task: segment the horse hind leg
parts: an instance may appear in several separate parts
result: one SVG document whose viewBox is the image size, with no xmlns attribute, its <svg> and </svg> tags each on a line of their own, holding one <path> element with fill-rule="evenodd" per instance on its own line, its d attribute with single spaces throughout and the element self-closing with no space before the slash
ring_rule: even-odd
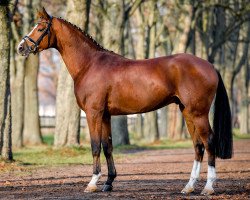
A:
<svg viewBox="0 0 250 200">
<path fill-rule="evenodd" d="M 197 135 L 201 140 L 204 145 L 206 151 L 208 156 L 208 161 L 207 180 L 206 184 L 201 194 L 204 195 L 210 195 L 214 193 L 213 184 L 216 179 L 215 160 L 215 147 L 214 134 L 209 123 L 208 115 L 207 114 L 205 115 L 194 118 L 195 131 L 195 135 Z"/>
<path fill-rule="evenodd" d="M 188 183 L 182 191 L 184 193 L 189 193 L 193 191 L 194 190 L 194 186 L 199 177 L 200 170 L 201 168 L 201 163 L 203 158 L 204 152 L 205 148 L 208 155 L 208 164 L 207 181 L 205 187 L 201 193 L 201 194 L 205 195 L 209 195 L 214 193 L 213 184 L 216 179 L 215 160 L 215 147 L 214 134 L 209 123 L 208 114 L 209 113 L 205 113 L 198 115 L 196 115 L 192 112 L 188 112 L 186 108 L 183 110 L 183 114 L 185 118 L 188 128 L 188 129 L 193 140 L 195 151 L 195 159 L 189 182 Z"/>
<path fill-rule="evenodd" d="M 195 148 L 195 159 L 194 161 L 192 170 L 189 181 L 181 192 L 181 193 L 186 194 L 188 194 L 194 191 L 194 188 L 196 183 L 199 179 L 201 167 L 201 163 L 203 159 L 204 151 L 204 146 L 200 138 L 200 137 L 195 134 L 195 126 L 193 122 L 189 117 L 184 115 L 189 132 L 193 140 L 194 150 Z"/>
<path fill-rule="evenodd" d="M 205 186 L 202 192 L 200 193 L 203 195 L 210 195 L 214 193 L 213 184 L 215 182 L 216 178 L 215 159 L 215 148 L 214 133 L 209 125 L 209 132 L 206 132 L 208 133 L 201 136 L 201 137 L 205 147 L 206 151 L 208 155 L 208 162 L 207 177 L 207 181 Z"/>
</svg>

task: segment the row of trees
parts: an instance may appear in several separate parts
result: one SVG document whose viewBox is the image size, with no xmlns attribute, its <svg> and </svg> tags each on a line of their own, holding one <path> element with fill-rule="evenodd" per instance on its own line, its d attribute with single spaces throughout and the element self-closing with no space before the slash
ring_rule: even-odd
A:
<svg viewBox="0 0 250 200">
<path fill-rule="evenodd" d="M 4 84 L 0 92 L 0 117 L 1 148 L 5 146 L 10 149 L 11 133 L 13 146 L 20 147 L 26 144 L 41 144 L 42 140 L 39 120 L 38 107 L 37 79 L 39 64 L 39 55 L 32 55 L 27 59 L 18 55 L 15 49 L 22 37 L 30 31 L 35 21 L 35 12 L 43 5 L 52 15 L 61 16 L 84 30 L 94 37 L 96 41 L 106 48 L 127 57 L 135 59 L 144 59 L 184 52 L 191 53 L 210 61 L 223 75 L 231 101 L 234 126 L 240 128 L 242 133 L 250 133 L 249 111 L 249 53 L 250 31 L 250 6 L 247 0 L 215 0 L 211 1 L 179 0 L 96 0 L 56 0 L 52 2 L 47 0 L 18 0 L 8 1 L 1 1 L 1 32 L 0 39 L 1 53 L 0 84 Z M 73 92 L 73 83 L 63 63 L 57 80 L 56 117 L 56 125 L 54 139 L 54 146 L 78 145 L 80 141 L 80 128 L 79 124 L 80 114 Z M 183 138 L 187 137 L 184 120 L 176 105 L 170 105 L 169 107 L 141 115 L 137 115 L 136 124 L 133 129 L 134 138 L 150 142 L 164 138 Z M 127 116 L 112 117 L 112 131 L 114 144 L 129 144 L 129 137 L 127 123 Z M 10 154 L 5 151 L 2 156 Z"/>
</svg>

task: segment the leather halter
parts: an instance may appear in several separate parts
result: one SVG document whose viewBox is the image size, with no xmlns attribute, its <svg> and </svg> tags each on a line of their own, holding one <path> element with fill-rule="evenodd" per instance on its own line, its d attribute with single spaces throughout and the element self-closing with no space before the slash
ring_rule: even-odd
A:
<svg viewBox="0 0 250 200">
<path fill-rule="evenodd" d="M 38 51 L 39 44 L 40 44 L 44 37 L 48 34 L 48 49 L 50 45 L 50 30 L 52 23 L 53 16 L 50 16 L 49 22 L 43 22 L 45 23 L 49 24 L 48 25 L 44 32 L 42 34 L 38 39 L 39 40 L 35 41 L 31 38 L 28 36 L 27 35 L 23 37 L 23 40 L 27 43 L 26 39 L 27 40 L 29 41 L 34 45 L 30 46 L 28 45 L 29 54 L 30 53 L 36 54 Z"/>
</svg>

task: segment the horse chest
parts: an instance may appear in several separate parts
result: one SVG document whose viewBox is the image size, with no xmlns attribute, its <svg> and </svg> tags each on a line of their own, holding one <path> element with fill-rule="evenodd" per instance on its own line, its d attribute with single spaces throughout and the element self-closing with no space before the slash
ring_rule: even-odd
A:
<svg viewBox="0 0 250 200">
<path fill-rule="evenodd" d="M 106 90 L 103 84 L 98 84 L 100 85 L 90 82 L 83 82 L 80 84 L 75 84 L 75 86 L 74 90 L 76 99 L 79 107 L 84 111 L 86 111 L 87 108 L 91 107 L 93 108 L 102 110 L 105 103 Z"/>
</svg>

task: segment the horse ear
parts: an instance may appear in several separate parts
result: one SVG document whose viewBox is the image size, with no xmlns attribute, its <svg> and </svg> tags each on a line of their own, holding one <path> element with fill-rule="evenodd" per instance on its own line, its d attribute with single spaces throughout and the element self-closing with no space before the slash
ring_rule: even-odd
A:
<svg viewBox="0 0 250 200">
<path fill-rule="evenodd" d="M 41 18 L 42 17 L 42 13 L 39 9 L 35 9 L 37 10 L 37 18 Z"/>
<path fill-rule="evenodd" d="M 49 15 L 43 6 L 42 10 L 37 12 L 37 18 L 48 20 L 49 20 L 50 16 Z"/>
</svg>

